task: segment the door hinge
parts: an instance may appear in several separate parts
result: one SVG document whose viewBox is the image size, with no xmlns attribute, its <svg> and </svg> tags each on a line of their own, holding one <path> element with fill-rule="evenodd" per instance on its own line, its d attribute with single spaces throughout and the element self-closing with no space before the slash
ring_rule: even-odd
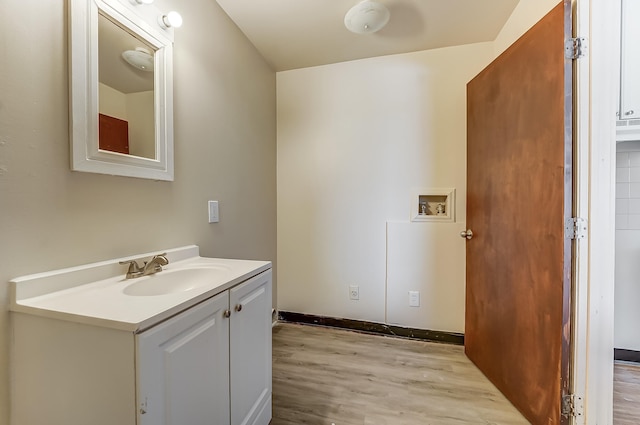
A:
<svg viewBox="0 0 640 425">
<path fill-rule="evenodd" d="M 568 59 L 576 59 L 584 57 L 587 55 L 588 47 L 587 39 L 584 37 L 577 37 L 575 38 L 570 38 L 565 41 L 565 57 Z"/>
<path fill-rule="evenodd" d="M 584 408 L 582 398 L 573 394 L 562 395 L 562 403 L 561 412 L 563 417 L 578 417 L 582 416 L 584 412 Z"/>
<path fill-rule="evenodd" d="M 565 239 L 582 239 L 586 237 L 587 231 L 587 220 L 582 218 L 576 217 L 571 217 L 566 219 L 565 226 Z"/>
</svg>

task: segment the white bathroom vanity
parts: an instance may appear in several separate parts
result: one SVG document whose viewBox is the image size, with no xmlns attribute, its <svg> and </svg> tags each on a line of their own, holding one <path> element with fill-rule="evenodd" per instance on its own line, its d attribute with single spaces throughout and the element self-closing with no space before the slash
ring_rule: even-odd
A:
<svg viewBox="0 0 640 425">
<path fill-rule="evenodd" d="M 12 388 L 11 421 L 13 425 L 200 425 L 267 425 L 271 419 L 271 327 L 272 285 L 271 262 L 202 258 L 196 245 L 167 251 L 165 255 L 169 262 L 159 273 L 125 280 L 126 267 L 118 262 L 151 258 L 156 252 L 12 279 L 11 284 L 12 335 L 11 340 Z"/>
</svg>

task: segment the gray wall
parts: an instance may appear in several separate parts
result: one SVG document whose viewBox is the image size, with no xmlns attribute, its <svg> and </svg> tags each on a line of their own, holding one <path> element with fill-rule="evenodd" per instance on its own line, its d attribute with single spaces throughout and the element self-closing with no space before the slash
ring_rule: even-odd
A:
<svg viewBox="0 0 640 425">
<path fill-rule="evenodd" d="M 191 244 L 199 245 L 203 256 L 276 260 L 276 166 L 275 75 L 252 46 L 213 0 L 158 0 L 155 4 L 163 10 L 177 9 L 184 17 L 184 26 L 176 31 L 174 68 L 175 136 L 175 182 L 162 182 L 69 171 L 67 12 L 69 0 L 3 0 L 0 4 L 0 278 L 3 283 L 0 293 L 0 424 L 9 424 L 9 345 L 8 280 L 17 276 L 129 255 Z M 220 223 L 208 224 L 206 203 L 210 199 L 220 200 Z"/>
</svg>

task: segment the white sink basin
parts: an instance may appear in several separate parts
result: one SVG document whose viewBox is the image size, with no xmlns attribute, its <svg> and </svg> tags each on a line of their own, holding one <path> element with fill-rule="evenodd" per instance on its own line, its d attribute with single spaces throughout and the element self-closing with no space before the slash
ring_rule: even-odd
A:
<svg viewBox="0 0 640 425">
<path fill-rule="evenodd" d="M 155 274 L 130 280 L 131 283 L 126 286 L 122 291 L 124 294 L 132 296 L 148 296 L 163 295 L 186 291 L 206 285 L 225 277 L 230 270 L 227 266 L 208 265 L 206 266 L 180 269 L 164 270 Z"/>
</svg>

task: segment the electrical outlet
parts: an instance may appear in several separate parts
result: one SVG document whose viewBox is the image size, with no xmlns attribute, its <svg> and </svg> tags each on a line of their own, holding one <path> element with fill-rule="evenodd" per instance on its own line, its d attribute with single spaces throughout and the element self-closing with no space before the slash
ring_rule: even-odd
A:
<svg viewBox="0 0 640 425">
<path fill-rule="evenodd" d="M 355 285 L 351 285 L 349 288 L 349 296 L 350 300 L 359 300 L 359 286 Z"/>
<path fill-rule="evenodd" d="M 418 291 L 409 291 L 409 306 L 412 307 L 419 307 L 420 305 L 420 292 Z"/>
</svg>

